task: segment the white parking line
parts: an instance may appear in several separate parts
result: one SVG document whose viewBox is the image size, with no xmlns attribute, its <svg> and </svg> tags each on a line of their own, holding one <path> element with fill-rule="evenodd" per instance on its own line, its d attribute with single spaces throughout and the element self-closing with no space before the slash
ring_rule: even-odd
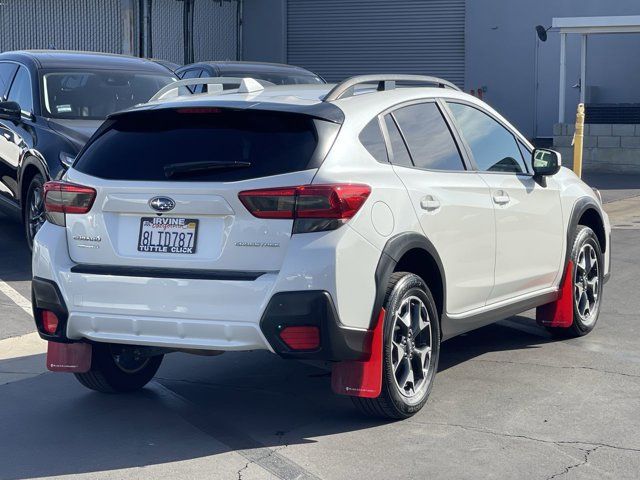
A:
<svg viewBox="0 0 640 480">
<path fill-rule="evenodd" d="M 17 305 L 21 308 L 30 316 L 32 315 L 32 311 L 31 302 L 20 293 L 4 281 L 0 280 L 0 291 Z"/>
</svg>

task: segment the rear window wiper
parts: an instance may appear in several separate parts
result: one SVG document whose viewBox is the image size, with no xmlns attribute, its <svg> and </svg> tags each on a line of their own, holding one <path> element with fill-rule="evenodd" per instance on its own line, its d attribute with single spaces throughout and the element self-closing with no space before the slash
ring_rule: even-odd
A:
<svg viewBox="0 0 640 480">
<path fill-rule="evenodd" d="M 200 161 L 196 162 L 185 162 L 169 164 L 164 167 L 165 176 L 168 178 L 178 175 L 182 175 L 204 171 L 223 170 L 245 168 L 252 166 L 250 162 L 242 161 Z"/>
</svg>

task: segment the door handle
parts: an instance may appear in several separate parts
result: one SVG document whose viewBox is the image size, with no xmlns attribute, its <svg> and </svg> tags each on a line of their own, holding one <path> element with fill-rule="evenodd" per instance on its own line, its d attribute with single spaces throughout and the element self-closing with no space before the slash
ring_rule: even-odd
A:
<svg viewBox="0 0 640 480">
<path fill-rule="evenodd" d="M 436 210 L 441 207 L 439 200 L 435 197 L 432 195 L 426 195 L 422 199 L 421 198 L 420 205 L 423 210 L 432 211 Z"/>
<path fill-rule="evenodd" d="M 499 205 L 503 205 L 506 204 L 510 202 L 510 198 L 506 191 L 501 190 L 497 190 L 493 195 L 493 202 Z"/>
</svg>

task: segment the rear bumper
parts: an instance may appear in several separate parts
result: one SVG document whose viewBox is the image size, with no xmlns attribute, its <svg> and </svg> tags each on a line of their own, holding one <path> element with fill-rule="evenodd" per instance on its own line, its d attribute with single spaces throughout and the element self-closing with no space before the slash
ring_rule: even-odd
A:
<svg viewBox="0 0 640 480">
<path fill-rule="evenodd" d="M 302 258 L 303 264 L 285 264 L 279 272 L 180 271 L 153 269 L 120 268 L 78 265 L 71 261 L 66 246 L 63 229 L 46 223 L 38 234 L 34 246 L 34 304 L 43 309 L 62 312 L 60 324 L 55 336 L 47 335 L 39 324 L 38 329 L 42 337 L 50 341 L 67 342 L 89 341 L 149 346 L 173 349 L 196 349 L 226 351 L 268 350 L 287 358 L 330 360 L 336 361 L 358 359 L 368 355 L 369 331 L 357 325 L 343 325 L 339 317 L 360 319 L 368 325 L 372 305 L 351 301 L 346 305 L 362 307 L 362 314 L 353 316 L 348 309 L 341 314 L 336 302 L 336 277 L 330 269 L 335 263 L 335 249 L 315 239 L 314 250 L 294 258 Z M 282 326 L 299 326 L 312 325 L 319 327 L 321 346 L 313 351 L 293 351 L 278 337 Z M 56 306 L 44 297 L 53 297 L 48 291 L 54 289 Z M 342 233 L 352 235 L 346 228 Z"/>
</svg>

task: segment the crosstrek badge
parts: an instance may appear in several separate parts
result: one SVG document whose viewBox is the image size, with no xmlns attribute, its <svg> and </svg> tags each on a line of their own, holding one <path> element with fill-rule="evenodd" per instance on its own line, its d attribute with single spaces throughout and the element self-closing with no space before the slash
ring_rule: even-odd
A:
<svg viewBox="0 0 640 480">
<path fill-rule="evenodd" d="M 198 220 L 178 217 L 142 217 L 140 223 L 140 230 L 138 242 L 138 251 L 152 253 L 189 254 L 194 254 L 196 250 Z"/>
</svg>

